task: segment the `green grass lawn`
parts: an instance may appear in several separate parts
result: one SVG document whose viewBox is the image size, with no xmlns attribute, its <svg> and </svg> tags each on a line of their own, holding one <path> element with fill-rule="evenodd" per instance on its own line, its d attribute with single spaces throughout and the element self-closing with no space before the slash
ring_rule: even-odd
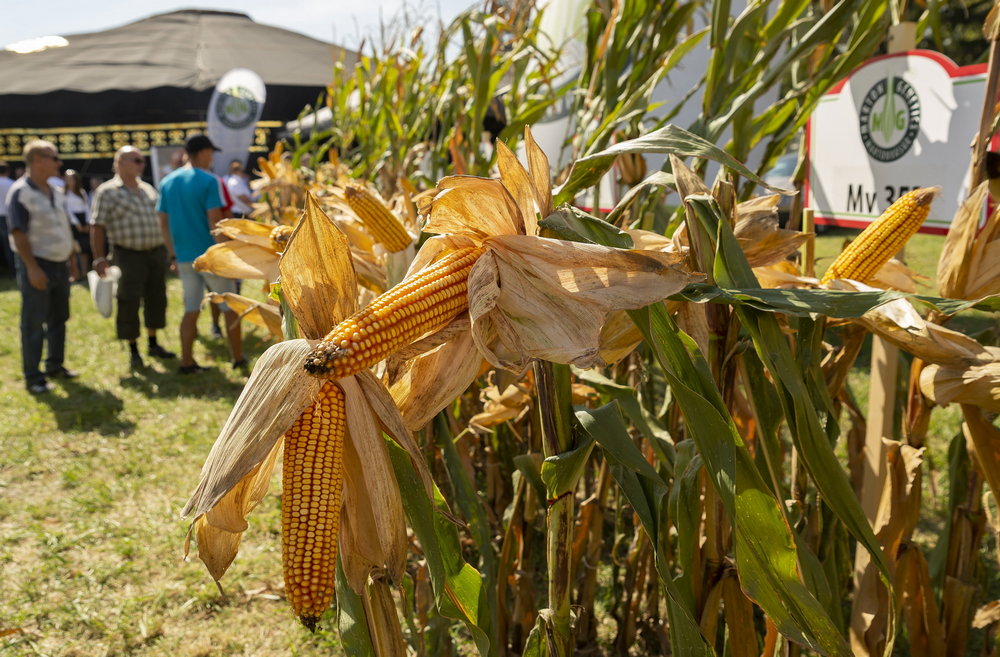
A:
<svg viewBox="0 0 1000 657">
<path fill-rule="evenodd" d="M 73 285 L 66 365 L 82 375 L 74 381 L 57 383 L 54 393 L 35 397 L 25 391 L 20 366 L 18 319 L 20 298 L 11 279 L 0 279 L 0 322 L 9 337 L 0 346 L 0 629 L 22 631 L 0 639 L 0 655 L 92 656 L 109 655 L 167 656 L 330 654 L 335 641 L 329 627 L 313 636 L 298 623 L 282 596 L 277 484 L 253 515 L 239 555 L 223 582 L 226 595 L 221 595 L 200 561 L 182 558 L 188 522 L 179 512 L 197 482 L 201 466 L 245 378 L 231 369 L 225 343 L 207 338 L 209 319 L 203 312 L 195 356 L 213 370 L 198 376 L 178 376 L 174 363 L 147 359 L 147 370 L 130 373 L 127 348 L 114 338 L 114 322 L 97 314 L 85 286 Z M 181 314 L 179 281 L 170 280 L 170 312 L 162 344 L 178 351 L 177 325 Z M 251 359 L 266 349 L 263 330 L 245 327 L 246 352 Z"/>
</svg>

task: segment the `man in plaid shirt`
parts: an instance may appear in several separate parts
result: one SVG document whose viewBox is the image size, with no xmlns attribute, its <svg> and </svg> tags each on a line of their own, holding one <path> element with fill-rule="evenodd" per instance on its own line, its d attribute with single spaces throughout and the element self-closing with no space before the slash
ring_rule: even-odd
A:
<svg viewBox="0 0 1000 657">
<path fill-rule="evenodd" d="M 132 368 L 142 368 L 144 364 L 136 343 L 140 335 L 139 308 L 141 303 L 148 336 L 148 355 L 170 360 L 177 356 L 158 344 L 156 331 L 165 327 L 167 302 L 165 280 L 169 264 L 156 209 L 157 191 L 139 178 L 145 168 L 145 157 L 134 146 L 124 146 L 117 151 L 114 158 L 115 177 L 97 187 L 93 201 L 91 241 L 95 269 L 103 278 L 109 264 L 105 254 L 105 234 L 111 248 L 110 259 L 121 271 L 117 294 L 116 332 L 119 339 L 127 340 L 130 348 L 130 360 Z"/>
</svg>

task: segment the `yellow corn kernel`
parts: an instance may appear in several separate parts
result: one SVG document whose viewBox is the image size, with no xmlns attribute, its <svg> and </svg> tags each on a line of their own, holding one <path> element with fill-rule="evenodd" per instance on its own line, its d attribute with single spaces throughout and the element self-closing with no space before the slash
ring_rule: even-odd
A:
<svg viewBox="0 0 1000 657">
<path fill-rule="evenodd" d="M 345 189 L 345 197 L 348 204 L 377 241 L 384 245 L 391 252 L 397 252 L 403 250 L 412 243 L 412 239 L 400 222 L 389 209 L 379 200 L 362 187 L 354 185 L 348 185 Z"/>
<path fill-rule="evenodd" d="M 321 389 L 313 405 L 304 412 L 284 436 L 282 511 L 282 557 L 286 595 L 294 612 L 312 632 L 321 615 L 330 605 L 334 595 L 344 471 L 343 458 L 346 422 L 344 393 L 335 383 L 327 382 Z"/>
<path fill-rule="evenodd" d="M 903 195 L 887 208 L 878 219 L 865 228 L 844 250 L 831 265 L 820 283 L 840 278 L 852 279 L 863 283 L 871 280 L 875 275 L 904 245 L 917 231 L 929 214 L 931 202 L 941 188 L 932 187 L 916 189 Z"/>
<path fill-rule="evenodd" d="M 304 367 L 309 373 L 322 378 L 339 379 L 370 367 L 425 334 L 442 328 L 458 315 L 468 309 L 467 280 L 472 267 L 485 250 L 481 247 L 469 247 L 453 251 L 417 274 L 401 282 L 375 299 L 367 306 L 336 326 L 308 356 Z"/>
<path fill-rule="evenodd" d="M 283 252 L 293 231 L 293 227 L 288 225 L 279 224 L 274 226 L 269 236 L 271 245 L 275 252 L 279 253 Z"/>
</svg>

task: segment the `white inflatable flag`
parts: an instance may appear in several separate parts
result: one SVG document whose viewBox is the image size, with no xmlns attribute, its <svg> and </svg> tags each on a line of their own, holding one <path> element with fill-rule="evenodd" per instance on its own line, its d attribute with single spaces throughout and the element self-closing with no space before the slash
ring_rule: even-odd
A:
<svg viewBox="0 0 1000 657">
<path fill-rule="evenodd" d="M 245 165 L 250 147 L 253 142 L 256 125 L 261 117 L 266 96 L 265 84 L 259 75 L 250 69 L 236 68 L 227 72 L 217 84 L 209 104 L 207 120 L 207 135 L 221 151 L 214 156 L 214 171 L 220 175 L 226 175 L 231 160 L 238 160 Z"/>
</svg>

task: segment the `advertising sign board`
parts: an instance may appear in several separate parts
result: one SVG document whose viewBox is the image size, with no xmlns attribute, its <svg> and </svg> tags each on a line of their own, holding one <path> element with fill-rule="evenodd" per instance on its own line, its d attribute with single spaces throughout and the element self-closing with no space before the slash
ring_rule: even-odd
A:
<svg viewBox="0 0 1000 657">
<path fill-rule="evenodd" d="M 808 125 L 809 174 L 805 191 L 806 206 L 814 209 L 817 224 L 863 228 L 879 216 L 896 198 L 917 187 L 940 185 L 944 192 L 936 199 L 921 232 L 945 233 L 957 208 L 968 192 L 971 144 L 977 131 L 985 86 L 986 65 L 960 67 L 946 57 L 933 51 L 917 50 L 872 58 L 831 90 L 818 104 Z"/>
</svg>

